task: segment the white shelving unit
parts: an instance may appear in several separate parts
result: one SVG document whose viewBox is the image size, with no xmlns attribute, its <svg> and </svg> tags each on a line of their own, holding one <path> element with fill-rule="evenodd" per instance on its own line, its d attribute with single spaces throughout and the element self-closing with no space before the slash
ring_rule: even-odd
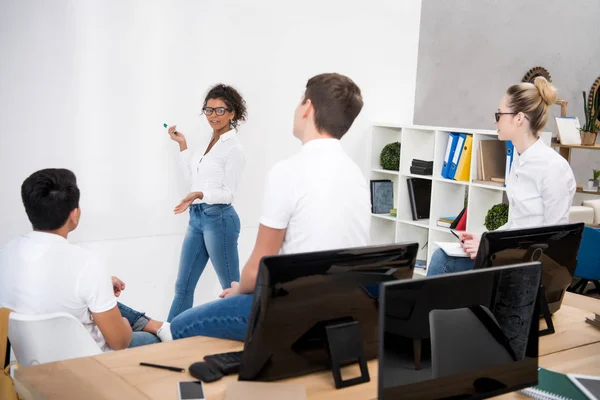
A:
<svg viewBox="0 0 600 400">
<path fill-rule="evenodd" d="M 385 244 L 403 242 L 418 242 L 420 250 L 417 257 L 428 261 L 437 247 L 434 242 L 457 240 L 447 228 L 437 226 L 437 222 L 440 217 L 456 216 L 463 209 L 465 193 L 468 193 L 467 216 L 467 231 L 477 233 L 485 231 L 485 217 L 489 209 L 494 205 L 505 201 L 506 188 L 473 182 L 477 177 L 477 162 L 476 151 L 481 140 L 498 140 L 496 131 L 488 130 L 376 123 L 373 128 L 370 143 L 370 169 L 367 175 L 369 179 L 392 179 L 394 190 L 394 206 L 397 210 L 397 217 L 384 214 L 372 214 L 371 237 L 373 244 Z M 471 166 L 471 174 L 468 182 L 449 180 L 442 177 L 441 171 L 450 132 L 466 133 L 473 136 Z M 408 194 L 407 178 L 418 178 L 432 180 L 432 190 L 430 206 L 430 218 L 426 220 L 413 220 Z M 379 161 L 381 151 L 386 144 L 397 141 L 401 143 L 400 171 L 390 171 L 382 169 Z M 433 176 L 411 175 L 410 168 L 413 158 L 433 162 Z M 551 132 L 544 132 L 541 137 L 549 147 L 551 140 Z M 425 275 L 425 271 L 415 268 L 415 275 Z"/>
</svg>

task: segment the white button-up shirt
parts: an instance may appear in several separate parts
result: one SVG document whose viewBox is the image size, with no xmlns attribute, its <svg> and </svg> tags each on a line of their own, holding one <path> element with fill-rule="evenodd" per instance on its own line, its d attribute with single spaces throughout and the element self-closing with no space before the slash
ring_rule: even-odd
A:
<svg viewBox="0 0 600 400">
<path fill-rule="evenodd" d="M 200 149 L 192 154 L 189 148 L 179 153 L 183 172 L 191 187 L 191 192 L 203 192 L 203 200 L 196 199 L 193 203 L 222 204 L 231 204 L 240 181 L 245 164 L 245 157 L 242 146 L 237 136 L 237 132 L 233 129 L 221 135 L 219 139 L 208 153 L 204 154 L 210 142 L 210 137 Z"/>
<path fill-rule="evenodd" d="M 507 196 L 509 201 L 509 210 L 508 223 L 498 229 L 517 229 L 542 226 L 568 224 L 569 212 L 576 188 L 576 182 L 571 168 L 568 162 L 554 150 L 544 144 L 543 140 L 540 139 L 520 155 L 515 152 L 512 167 L 506 183 Z"/>
<path fill-rule="evenodd" d="M 262 214 L 260 220 L 261 225 L 276 229 L 287 229 L 280 253 L 288 254 L 364 246 L 369 245 L 371 213 L 369 187 L 361 170 L 356 164 L 344 151 L 338 139 L 314 139 L 304 144 L 299 153 L 274 165 L 268 173 Z"/>
</svg>

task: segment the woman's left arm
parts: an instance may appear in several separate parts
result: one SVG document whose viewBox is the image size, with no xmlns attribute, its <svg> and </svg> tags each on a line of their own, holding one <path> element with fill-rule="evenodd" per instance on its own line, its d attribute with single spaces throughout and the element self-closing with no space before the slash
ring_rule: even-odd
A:
<svg viewBox="0 0 600 400">
<path fill-rule="evenodd" d="M 245 156 L 241 147 L 235 146 L 231 151 L 226 158 L 223 185 L 220 189 L 208 189 L 203 192 L 203 202 L 209 204 L 230 204 L 234 201 L 234 196 L 241 180 L 241 178 L 245 165 Z"/>
<path fill-rule="evenodd" d="M 568 223 L 569 219 L 569 211 L 573 201 L 574 194 L 576 189 L 576 185 L 573 173 L 569 164 L 564 163 L 558 168 L 549 170 L 542 183 L 541 193 L 544 209 L 544 225 L 555 225 Z"/>
</svg>

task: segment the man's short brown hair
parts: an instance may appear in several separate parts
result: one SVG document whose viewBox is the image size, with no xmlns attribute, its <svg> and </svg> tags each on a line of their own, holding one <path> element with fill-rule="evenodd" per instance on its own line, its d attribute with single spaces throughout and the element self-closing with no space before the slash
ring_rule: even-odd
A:
<svg viewBox="0 0 600 400">
<path fill-rule="evenodd" d="M 335 73 L 325 73 L 313 77 L 307 82 L 304 101 L 310 100 L 314 108 L 315 122 L 316 127 L 320 133 L 326 132 L 339 139 L 347 132 L 360 112 L 363 106 L 363 102 L 361 92 L 358 86 L 349 78 L 343 75 Z"/>
</svg>

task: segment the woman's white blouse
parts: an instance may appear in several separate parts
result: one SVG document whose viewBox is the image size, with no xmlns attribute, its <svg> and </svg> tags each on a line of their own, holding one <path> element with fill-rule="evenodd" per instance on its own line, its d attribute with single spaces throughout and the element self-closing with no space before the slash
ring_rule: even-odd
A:
<svg viewBox="0 0 600 400">
<path fill-rule="evenodd" d="M 195 200 L 194 203 L 220 204 L 229 204 L 233 202 L 235 193 L 239 185 L 245 164 L 245 156 L 242 147 L 235 130 L 231 130 L 221 136 L 208 154 L 204 155 L 210 139 L 197 151 L 193 153 L 188 149 L 179 153 L 183 172 L 191 187 L 191 192 L 203 192 L 203 200 Z"/>
<path fill-rule="evenodd" d="M 516 229 L 552 225 L 566 224 L 569 220 L 569 210 L 571 206 L 576 188 L 576 183 L 570 164 L 561 156 L 547 145 L 539 138 L 536 143 L 531 146 L 521 155 L 515 153 L 510 173 L 506 183 L 507 196 L 509 201 L 509 210 L 508 223 L 498 229 Z"/>
</svg>

